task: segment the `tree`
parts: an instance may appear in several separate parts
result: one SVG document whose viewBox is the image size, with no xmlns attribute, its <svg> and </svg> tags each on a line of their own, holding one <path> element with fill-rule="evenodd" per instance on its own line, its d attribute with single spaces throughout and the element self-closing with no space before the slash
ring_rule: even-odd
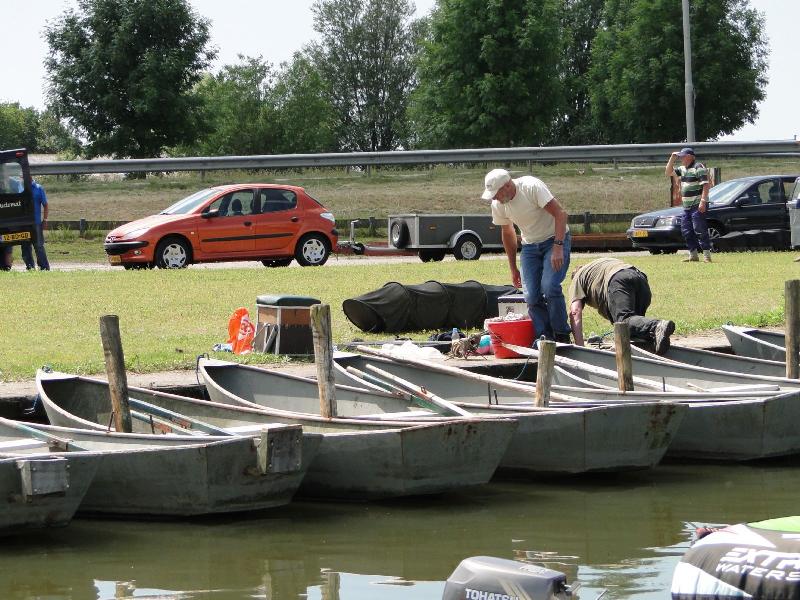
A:
<svg viewBox="0 0 800 600">
<path fill-rule="evenodd" d="M 0 103 L 0 148 L 10 149 L 15 148 L 26 148 L 31 152 L 38 152 L 37 132 L 39 117 L 38 113 L 33 107 L 21 107 L 19 103 Z"/>
<path fill-rule="evenodd" d="M 604 140 L 613 143 L 637 143 L 685 140 L 683 31 L 681 3 L 674 0 L 607 0 L 604 16 L 604 26 L 597 36 L 592 53 L 593 66 L 590 73 L 592 110 L 597 128 Z M 768 51 L 762 16 L 749 7 L 748 0 L 693 0 L 691 4 L 692 58 L 695 93 L 696 139 L 706 140 L 734 132 L 746 123 L 752 123 L 758 115 L 757 105 L 765 96 L 767 57 Z"/>
<path fill-rule="evenodd" d="M 597 143 L 599 139 L 591 117 L 590 89 L 588 76 L 590 69 L 593 43 L 601 23 L 605 0 L 563 0 L 561 8 L 561 29 L 564 41 L 562 59 L 560 68 L 564 86 L 564 102 L 554 124 L 551 142 L 557 145 L 576 145 Z"/>
<path fill-rule="evenodd" d="M 191 91 L 216 53 L 206 47 L 209 40 L 209 22 L 195 15 L 186 0 L 78 0 L 78 11 L 69 9 L 45 30 L 50 52 L 45 62 L 49 78 L 48 102 L 58 116 L 66 118 L 85 141 L 85 153 L 89 156 L 109 154 L 115 157 L 150 157 L 160 155 L 163 148 L 192 141 L 199 126 L 200 102 Z"/>
<path fill-rule="evenodd" d="M 414 84 L 414 55 L 416 47 L 411 19 L 413 9 L 407 0 L 317 0 L 312 8 L 315 28 L 323 42 L 310 45 L 309 52 L 315 66 L 325 81 L 330 101 L 336 112 L 339 122 L 338 133 L 339 145 L 341 150 L 380 151 L 394 150 L 401 145 L 406 135 L 406 111 L 409 97 Z"/>
<path fill-rule="evenodd" d="M 334 152 L 338 150 L 337 139 L 338 124 L 337 113 L 330 100 L 325 81 L 308 56 L 299 52 L 294 54 L 291 62 L 282 64 L 271 93 L 273 114 L 277 132 L 276 147 L 280 153 L 305 153 Z"/>
<path fill-rule="evenodd" d="M 430 31 L 420 63 L 420 85 L 415 97 L 414 115 L 419 143 L 440 147 L 531 146 L 547 140 L 561 103 L 562 91 L 559 69 L 561 50 L 559 15 L 560 0 L 441 0 L 431 16 Z"/>
<path fill-rule="evenodd" d="M 190 150 L 205 156 L 266 154 L 273 152 L 276 138 L 275 127 L 271 120 L 270 99 L 273 74 L 272 67 L 261 58 L 239 56 L 240 64 L 225 65 L 217 75 L 207 75 L 194 90 L 203 102 L 203 120 L 206 125 L 206 132 Z"/>
</svg>

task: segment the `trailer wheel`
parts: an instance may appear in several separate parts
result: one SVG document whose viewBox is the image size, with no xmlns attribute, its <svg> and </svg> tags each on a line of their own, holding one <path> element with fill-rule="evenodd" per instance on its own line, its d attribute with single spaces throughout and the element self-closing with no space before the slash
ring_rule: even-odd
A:
<svg viewBox="0 0 800 600">
<path fill-rule="evenodd" d="M 404 248 L 407 246 L 409 239 L 409 231 L 406 223 L 400 221 L 396 221 L 392 223 L 390 231 L 390 243 L 396 248 Z"/>
<path fill-rule="evenodd" d="M 442 261 L 444 258 L 446 253 L 445 250 L 435 249 L 424 249 L 419 251 L 419 257 L 422 262 L 435 262 Z"/>
<path fill-rule="evenodd" d="M 458 260 L 476 260 L 481 256 L 482 246 L 480 241 L 475 235 L 467 234 L 460 237 L 453 251 L 454 256 Z"/>
</svg>

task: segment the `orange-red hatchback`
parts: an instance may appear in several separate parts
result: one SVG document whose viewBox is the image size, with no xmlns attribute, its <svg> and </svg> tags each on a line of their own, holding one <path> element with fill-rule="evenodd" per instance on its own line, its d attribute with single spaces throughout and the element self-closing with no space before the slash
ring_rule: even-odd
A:
<svg viewBox="0 0 800 600">
<path fill-rule="evenodd" d="M 334 215 L 300 187 L 269 184 L 237 184 L 204 189 L 184 198 L 158 214 L 128 223 L 110 232 L 103 245 L 111 264 L 123 266 L 128 269 L 157 266 L 161 268 L 182 268 L 192 263 L 223 261 L 257 260 L 269 267 L 288 266 L 294 258 L 303 266 L 322 266 L 338 243 Z"/>
</svg>

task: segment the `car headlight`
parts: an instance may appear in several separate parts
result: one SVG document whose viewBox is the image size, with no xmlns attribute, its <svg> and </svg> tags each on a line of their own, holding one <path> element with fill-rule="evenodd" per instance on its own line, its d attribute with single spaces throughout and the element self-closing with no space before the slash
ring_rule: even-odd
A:
<svg viewBox="0 0 800 600">
<path fill-rule="evenodd" d="M 149 231 L 150 227 L 145 227 L 136 229 L 122 236 L 127 239 L 134 239 L 139 237 L 143 235 Z"/>
<path fill-rule="evenodd" d="M 656 227 L 671 227 L 679 223 L 679 217 L 671 216 L 666 217 L 660 217 L 656 223 Z"/>
<path fill-rule="evenodd" d="M 320 214 L 320 217 L 324 218 L 330 221 L 335 224 L 335 218 L 333 214 L 329 212 L 324 212 Z"/>
</svg>

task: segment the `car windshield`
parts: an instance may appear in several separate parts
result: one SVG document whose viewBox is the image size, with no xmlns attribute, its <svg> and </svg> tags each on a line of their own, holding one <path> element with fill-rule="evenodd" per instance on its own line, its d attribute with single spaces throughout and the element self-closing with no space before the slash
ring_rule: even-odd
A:
<svg viewBox="0 0 800 600">
<path fill-rule="evenodd" d="M 730 180 L 719 184 L 711 188 L 709 192 L 709 203 L 712 205 L 728 205 L 744 191 L 753 181 Z"/>
<path fill-rule="evenodd" d="M 188 214 L 194 210 L 214 195 L 218 193 L 219 189 L 214 188 L 201 190 L 175 203 L 161 212 L 160 214 Z"/>
</svg>

